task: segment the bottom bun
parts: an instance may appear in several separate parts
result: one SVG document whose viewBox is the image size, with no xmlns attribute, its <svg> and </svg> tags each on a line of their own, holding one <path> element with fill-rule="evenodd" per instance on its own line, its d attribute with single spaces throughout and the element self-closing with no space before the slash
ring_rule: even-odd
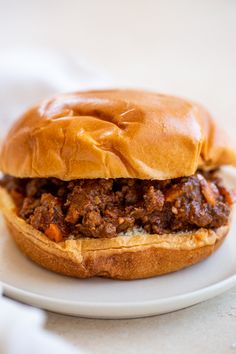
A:
<svg viewBox="0 0 236 354">
<path fill-rule="evenodd" d="M 32 260 L 43 267 L 54 272 L 70 276 L 81 278 L 86 278 L 98 276 L 116 279 L 135 279 L 151 277 L 179 270 L 197 263 L 208 257 L 220 246 L 228 232 L 230 226 L 224 226 L 214 230 L 202 228 L 194 231 L 181 233 L 176 233 L 160 235 L 151 235 L 134 230 L 130 233 L 110 239 L 106 238 L 100 239 L 83 238 L 74 240 L 70 239 L 59 243 L 56 243 L 48 239 L 45 235 L 34 228 L 16 215 L 14 203 L 8 193 L 2 188 L 0 188 L 0 205 L 10 232 L 22 252 Z"/>
</svg>

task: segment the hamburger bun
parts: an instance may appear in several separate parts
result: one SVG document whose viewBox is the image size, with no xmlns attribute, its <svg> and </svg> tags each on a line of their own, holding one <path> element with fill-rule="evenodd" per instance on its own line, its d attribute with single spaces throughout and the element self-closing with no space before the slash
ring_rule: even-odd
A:
<svg viewBox="0 0 236 354">
<path fill-rule="evenodd" d="M 236 166 L 236 154 L 229 144 L 228 138 L 215 124 L 208 112 L 200 105 L 175 97 L 140 91 L 128 90 L 110 90 L 108 91 L 93 91 L 63 95 L 56 97 L 28 110 L 13 126 L 3 143 L 0 155 L 0 166 L 3 173 L 18 177 L 55 177 L 66 181 L 85 178 L 122 178 L 157 179 L 161 180 L 193 175 L 198 168 L 208 169 L 227 164 Z"/>
<path fill-rule="evenodd" d="M 164 180 L 193 175 L 199 168 L 208 170 L 227 164 L 236 166 L 236 152 L 231 146 L 227 137 L 215 123 L 210 115 L 201 105 L 182 99 L 171 96 L 132 90 L 109 90 L 105 91 L 93 91 L 61 95 L 46 101 L 28 110 L 13 126 L 3 142 L 0 154 L 0 165 L 2 173 L 21 178 L 57 178 L 64 181 L 70 181 L 75 179 L 118 178 L 128 178 Z M 199 262 L 214 252 L 223 241 L 229 229 L 229 224 L 215 229 L 200 228 L 194 231 L 170 233 L 162 235 L 145 233 L 135 229 L 117 237 L 96 239 L 84 237 L 57 242 L 51 241 L 47 236 L 33 227 L 17 215 L 16 207 L 9 193 L 4 188 L 0 188 L 0 205 L 10 232 L 19 247 L 25 255 L 43 267 L 55 272 L 74 277 L 85 278 L 96 276 L 110 277 L 116 279 L 139 279 L 172 272 Z"/>
</svg>

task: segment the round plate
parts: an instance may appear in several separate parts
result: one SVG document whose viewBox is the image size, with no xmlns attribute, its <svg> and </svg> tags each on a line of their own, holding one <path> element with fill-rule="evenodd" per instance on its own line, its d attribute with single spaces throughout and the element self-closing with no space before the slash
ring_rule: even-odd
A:
<svg viewBox="0 0 236 354">
<path fill-rule="evenodd" d="M 58 275 L 41 268 L 24 257 L 17 248 L 8 234 L 3 222 L 0 223 L 0 280 L 3 284 L 5 294 L 10 297 L 34 306 L 60 313 L 95 318 L 130 318 L 141 317 L 165 313 L 183 308 L 201 302 L 219 294 L 236 284 L 236 259 L 235 255 L 236 245 L 236 217 L 233 217 L 231 230 L 226 240 L 219 250 L 210 257 L 201 263 L 175 273 L 143 280 L 129 281 L 121 281 L 98 278 L 85 280 L 74 279 Z M 229 184 L 236 186 L 236 175 L 231 173 L 226 176 Z"/>
</svg>

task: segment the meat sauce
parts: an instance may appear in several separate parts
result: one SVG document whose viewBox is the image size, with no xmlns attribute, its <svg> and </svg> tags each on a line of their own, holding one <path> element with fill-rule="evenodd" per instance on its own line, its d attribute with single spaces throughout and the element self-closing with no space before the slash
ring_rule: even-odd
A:
<svg viewBox="0 0 236 354">
<path fill-rule="evenodd" d="M 232 193 L 223 186 L 222 181 L 214 172 L 206 173 L 199 171 L 193 176 L 161 181 L 153 180 L 125 179 L 80 179 L 67 182 L 53 178 L 43 179 L 21 179 L 8 176 L 4 176 L 0 184 L 6 188 L 11 195 L 16 205 L 18 215 L 35 228 L 43 232 L 52 240 L 58 242 L 68 238 L 88 237 L 93 238 L 111 238 L 135 228 L 141 228 L 151 234 L 159 234 L 191 230 L 202 227 L 207 228 L 217 228 L 228 223 L 233 201 Z"/>
</svg>

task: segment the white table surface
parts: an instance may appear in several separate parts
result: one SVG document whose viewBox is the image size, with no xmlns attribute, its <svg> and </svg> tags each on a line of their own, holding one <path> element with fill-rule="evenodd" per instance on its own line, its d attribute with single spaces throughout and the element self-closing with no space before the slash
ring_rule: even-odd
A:
<svg viewBox="0 0 236 354">
<path fill-rule="evenodd" d="M 169 314 L 147 318 L 130 320 L 95 320 L 78 318 L 65 316 L 49 313 L 47 327 L 50 330 L 90 353 L 103 354 L 109 353 L 116 354 L 126 353 L 133 354 L 142 354 L 146 353 L 151 354 L 173 354 L 177 353 L 186 354 L 197 354 L 201 353 L 218 354 L 231 354 L 236 353 L 236 287 L 223 295 L 211 300 L 192 307 Z"/>
<path fill-rule="evenodd" d="M 121 86 L 143 87 L 154 90 L 185 96 L 204 103 L 228 131 L 234 140 L 236 136 L 236 64 L 236 1 L 232 0 L 180 0 L 176 1 L 134 0 L 74 0 L 8 1 L 0 0 L 0 50 L 11 47 L 46 47 L 72 56 L 100 69 L 109 75 Z M 221 296 L 193 307 L 170 314 L 145 319 L 127 320 L 93 320 L 69 317 L 48 313 L 47 328 L 90 353 L 98 354 L 135 353 L 193 353 L 236 353 L 236 287 Z"/>
</svg>

